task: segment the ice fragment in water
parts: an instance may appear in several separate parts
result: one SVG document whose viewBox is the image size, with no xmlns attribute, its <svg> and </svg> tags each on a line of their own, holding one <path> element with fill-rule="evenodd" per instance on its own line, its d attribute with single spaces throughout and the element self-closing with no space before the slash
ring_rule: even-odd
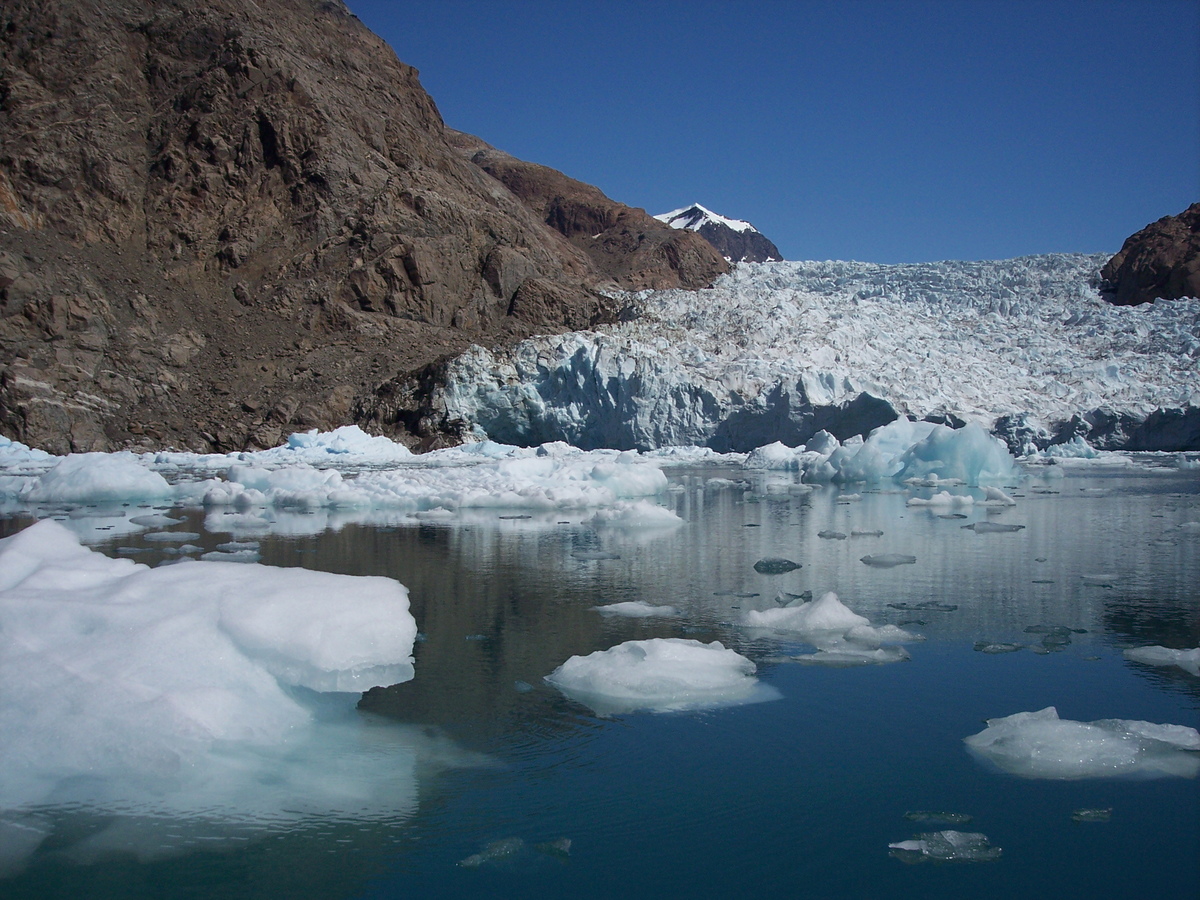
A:
<svg viewBox="0 0 1200 900">
<path fill-rule="evenodd" d="M 200 539 L 200 533 L 177 531 L 169 531 L 167 532 L 159 532 L 147 533 L 142 535 L 143 540 L 154 542 L 161 542 L 192 541 Z"/>
<path fill-rule="evenodd" d="M 851 537 L 877 537 L 882 536 L 884 532 L 881 530 L 851 530 Z"/>
<path fill-rule="evenodd" d="M 1021 650 L 1024 645 L 1013 643 L 979 641 L 974 644 L 973 649 L 978 652 L 990 654 L 1000 654 L 1014 652 Z"/>
<path fill-rule="evenodd" d="M 677 617 L 681 614 L 676 607 L 669 605 L 654 606 L 643 601 L 625 601 L 602 606 L 592 607 L 602 615 L 635 618 L 666 617 Z"/>
<path fill-rule="evenodd" d="M 594 550 L 577 550 L 570 553 L 573 558 L 579 560 L 613 560 L 621 558 L 620 554 L 612 551 Z"/>
<path fill-rule="evenodd" d="M 1039 711 L 1019 713 L 1001 718 L 989 719 L 985 730 L 963 740 L 973 753 L 1011 774 L 1037 779 L 1070 779 L 1125 776 L 1153 777 L 1170 776 L 1194 778 L 1200 770 L 1200 733 L 1188 726 L 1164 725 L 1134 720 L 1105 719 L 1087 723 L 1060 719 L 1054 706 Z"/>
<path fill-rule="evenodd" d="M 1185 650 L 1170 649 L 1162 646 L 1150 646 L 1146 647 L 1126 649 L 1123 653 L 1124 657 L 1135 662 L 1157 666 L 1166 666 L 1175 665 L 1194 675 L 1200 676 L 1200 648 Z"/>
<path fill-rule="evenodd" d="M 1112 814 L 1112 807 L 1107 808 L 1083 808 L 1075 810 L 1072 814 L 1073 821 L 1083 823 L 1093 823 L 1110 822 Z"/>
<path fill-rule="evenodd" d="M 887 568 L 916 563 L 916 556 L 894 553 L 882 554 L 868 555 L 861 558 L 861 562 L 869 566 L 879 568 Z"/>
<path fill-rule="evenodd" d="M 932 601 L 910 602 L 898 602 L 888 603 L 887 606 L 895 609 L 912 611 L 913 610 L 954 611 L 958 610 L 958 605 L 930 600 Z"/>
<path fill-rule="evenodd" d="M 1002 854 L 1001 848 L 992 846 L 986 835 L 979 833 L 968 833 L 950 830 L 919 834 L 912 840 L 888 844 L 893 856 L 903 861 L 913 863 L 926 861 L 945 862 L 983 862 L 998 859 Z"/>
<path fill-rule="evenodd" d="M 769 575 L 785 574 L 801 567 L 802 565 L 786 558 L 774 557 L 768 557 L 758 560 L 753 567 L 757 573 Z"/>
<path fill-rule="evenodd" d="M 691 639 L 657 638 L 630 642 L 584 656 L 573 656 L 544 679 L 566 695 L 605 715 L 644 710 L 659 712 L 717 707 L 775 698 L 773 694 L 759 689 L 754 663 L 718 642 L 706 644 Z"/>
<path fill-rule="evenodd" d="M 966 526 L 961 526 L 965 529 L 972 530 L 978 534 L 993 533 L 1011 533 L 1024 529 L 1025 525 L 1007 524 L 983 521 L 974 523 Z"/>
<path fill-rule="evenodd" d="M 479 852 L 471 855 L 460 861 L 458 865 L 465 868 L 477 868 L 481 865 L 509 858 L 521 852 L 525 847 L 525 841 L 518 837 L 511 837 L 489 843 Z"/>
<path fill-rule="evenodd" d="M 847 538 L 846 534 L 838 531 L 830 530 L 823 530 L 818 533 L 817 537 L 824 539 L 839 540 L 843 540 Z"/>
<path fill-rule="evenodd" d="M 565 858 L 569 856 L 572 840 L 569 838 L 564 837 L 553 841 L 541 843 L 534 845 L 535 850 L 546 855 L 561 858 Z"/>
</svg>

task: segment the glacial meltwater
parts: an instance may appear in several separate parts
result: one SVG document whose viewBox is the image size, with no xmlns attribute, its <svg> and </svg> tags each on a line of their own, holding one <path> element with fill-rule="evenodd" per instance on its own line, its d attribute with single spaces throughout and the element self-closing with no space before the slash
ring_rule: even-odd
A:
<svg viewBox="0 0 1200 900">
<path fill-rule="evenodd" d="M 4 629 L 25 629 L 0 663 L 0 747 L 0 897 L 15 898 L 782 897 L 1194 897 L 1200 884 L 1200 677 L 1192 651 L 1200 644 L 1200 471 L 1191 460 L 1145 457 L 1133 465 L 1032 466 L 989 491 L 954 489 L 972 502 L 936 502 L 938 488 L 891 483 L 806 487 L 794 474 L 701 464 L 666 469 L 669 486 L 650 501 L 675 511 L 681 522 L 629 504 L 620 515 L 549 504 L 388 515 L 293 505 L 256 517 L 254 504 L 174 507 L 165 501 L 10 507 L 0 535 L 17 535 L 36 518 L 58 519 L 0 572 L 26 592 L 3 594 Z M 409 597 L 378 580 L 335 579 L 271 598 L 278 621 L 256 617 L 254 601 L 273 590 L 269 566 L 395 579 Z M 410 613 L 417 628 L 410 679 L 361 693 L 341 692 L 368 666 L 403 665 Z M 318 602 L 356 604 L 376 618 L 340 623 L 339 639 L 304 629 Z M 132 674 L 118 688 L 93 673 L 126 668 L 162 692 L 140 712 Z M 352 643 L 377 630 L 376 656 L 359 663 Z M 98 586 L 136 575 L 141 593 Z M 236 595 L 243 565 L 257 573 Z M 220 560 L 211 570 L 183 558 Z"/>
</svg>

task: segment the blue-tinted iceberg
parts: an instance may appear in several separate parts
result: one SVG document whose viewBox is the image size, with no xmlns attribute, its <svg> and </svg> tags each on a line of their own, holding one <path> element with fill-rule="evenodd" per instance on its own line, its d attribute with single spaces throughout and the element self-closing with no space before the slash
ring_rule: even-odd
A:
<svg viewBox="0 0 1200 900">
<path fill-rule="evenodd" d="M 1200 648 L 1185 650 L 1172 649 L 1160 646 L 1149 646 L 1147 647 L 1125 649 L 1123 656 L 1129 660 L 1145 664 L 1157 666 L 1178 666 L 1191 674 L 1200 676 Z"/>
</svg>

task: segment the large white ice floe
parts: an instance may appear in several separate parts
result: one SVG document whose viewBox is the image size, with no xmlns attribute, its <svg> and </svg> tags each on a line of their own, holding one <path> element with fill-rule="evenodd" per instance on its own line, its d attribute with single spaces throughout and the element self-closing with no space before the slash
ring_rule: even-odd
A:
<svg viewBox="0 0 1200 900">
<path fill-rule="evenodd" d="M 817 599 L 804 602 L 793 601 L 787 605 L 763 610 L 749 610 L 743 615 L 742 625 L 762 633 L 797 637 L 816 648 L 816 652 L 791 657 L 796 661 L 815 665 L 848 666 L 900 662 L 910 658 L 908 652 L 900 644 L 922 640 L 920 636 L 893 625 L 874 626 L 867 617 L 857 614 L 840 601 L 836 593 L 828 592 Z"/>
<path fill-rule="evenodd" d="M 321 741 L 313 710 L 318 697 L 410 680 L 416 628 L 405 587 L 388 578 L 346 576 L 249 564 L 189 561 L 153 569 L 86 549 L 62 525 L 44 520 L 0 542 L 0 801 L 6 822 L 25 808 L 70 804 L 134 813 L 183 812 L 196 816 L 277 817 L 292 809 L 353 812 L 369 806 L 381 815 L 368 785 L 345 770 L 361 764 L 352 735 L 339 763 Z"/>
<path fill-rule="evenodd" d="M 591 708 L 601 716 L 637 711 L 666 712 L 721 707 L 776 698 L 775 694 L 757 682 L 754 662 L 717 642 L 705 644 L 695 640 L 670 638 L 631 641 L 584 656 L 573 656 L 546 677 L 547 682 L 569 697 Z"/>
<path fill-rule="evenodd" d="M 949 262 L 886 266 L 852 262 L 785 262 L 738 266 L 709 290 L 646 292 L 630 298 L 639 316 L 602 330 L 532 338 L 502 352 L 475 347 L 448 365 L 430 401 L 446 419 L 464 419 L 494 439 L 524 444 L 561 439 L 583 447 L 651 448 L 675 445 L 746 451 L 776 441 L 798 446 L 823 428 L 845 439 L 903 415 L 918 419 L 950 415 L 1004 432 L 1014 442 L 1073 438 L 1066 424 L 1076 419 L 1094 438 L 1119 443 L 1150 414 L 1161 408 L 1194 416 L 1200 404 L 1200 299 L 1120 308 L 1103 301 L 1097 289 L 1101 255 L 1049 255 L 994 262 Z"/>
<path fill-rule="evenodd" d="M 1122 654 L 1128 659 L 1132 661 L 1155 666 L 1177 666 L 1190 674 L 1200 676 L 1200 648 L 1185 650 L 1172 649 L 1161 646 L 1148 646 L 1144 647 L 1126 649 Z"/>
<path fill-rule="evenodd" d="M 1054 706 L 1039 711 L 1018 713 L 1002 718 L 989 719 L 984 730 L 965 739 L 968 748 L 975 754 L 1009 773 L 1028 778 L 1051 779 L 1073 779 L 1130 776 L 1143 777 L 1176 776 L 1194 778 L 1200 770 L 1200 733 L 1193 727 L 1119 719 L 1105 719 L 1087 723 L 1060 719 Z"/>
</svg>

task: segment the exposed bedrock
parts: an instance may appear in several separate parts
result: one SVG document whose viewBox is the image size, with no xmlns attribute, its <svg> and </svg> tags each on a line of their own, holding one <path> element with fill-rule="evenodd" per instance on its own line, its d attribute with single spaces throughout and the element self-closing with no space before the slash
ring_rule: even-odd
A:
<svg viewBox="0 0 1200 900">
<path fill-rule="evenodd" d="M 1164 217 L 1148 225 L 1127 239 L 1120 250 L 1101 270 L 1106 293 L 1115 304 L 1134 305 L 1162 299 L 1171 300 L 1187 297 L 1200 297 L 1200 203 L 1195 203 L 1178 215 Z"/>
</svg>

